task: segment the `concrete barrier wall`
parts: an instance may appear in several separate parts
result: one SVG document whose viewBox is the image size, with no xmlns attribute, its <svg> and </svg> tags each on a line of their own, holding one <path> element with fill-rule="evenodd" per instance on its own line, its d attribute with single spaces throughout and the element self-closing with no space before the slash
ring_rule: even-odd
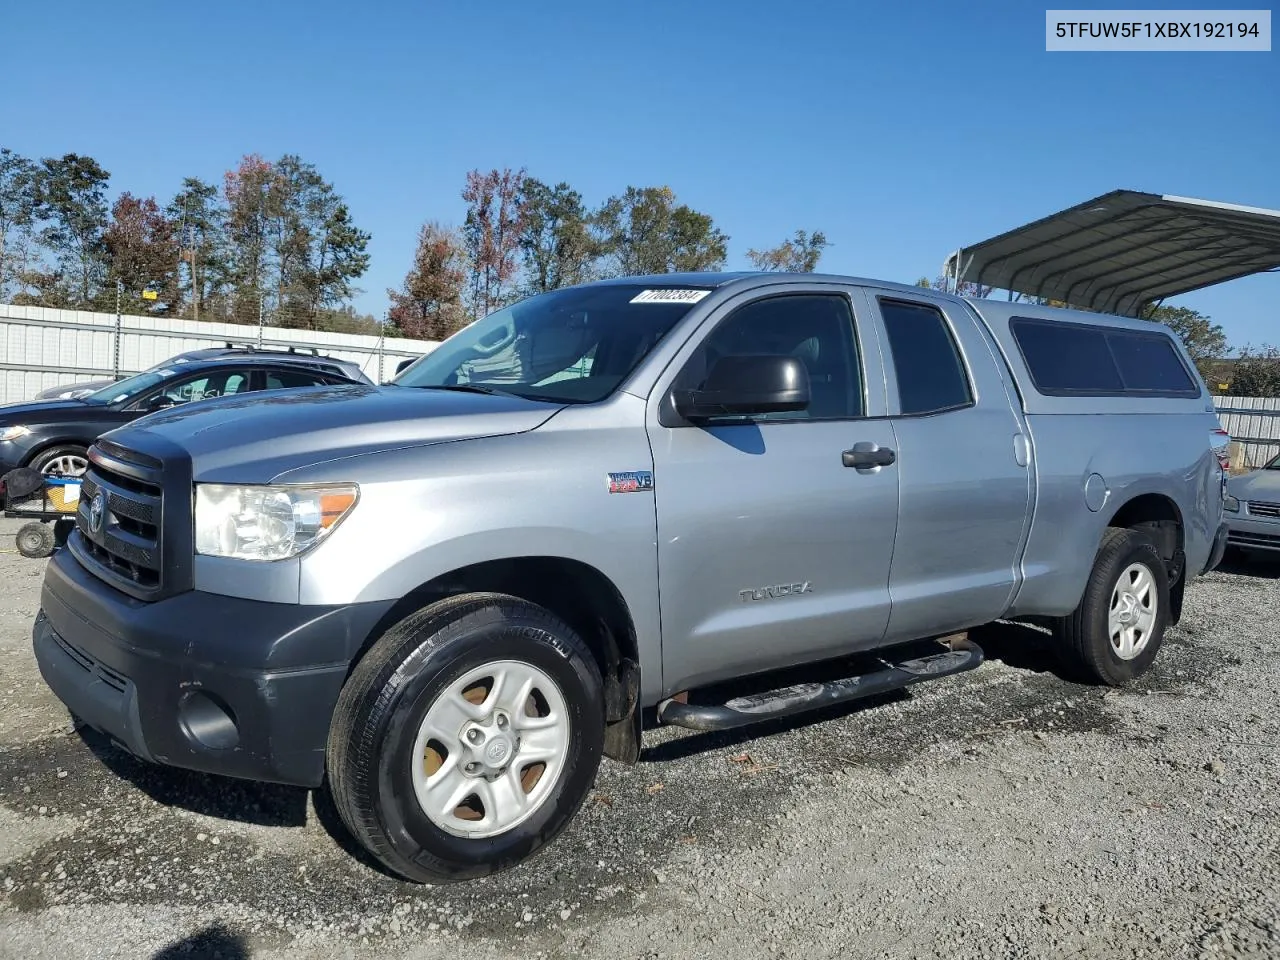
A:
<svg viewBox="0 0 1280 960">
<path fill-rule="evenodd" d="M 31 399 L 38 392 L 54 385 L 112 377 L 116 361 L 116 319 L 115 314 L 0 304 L 0 403 Z M 261 344 L 271 348 L 313 347 L 328 355 L 355 362 L 372 381 L 381 382 L 391 378 L 399 361 L 431 352 L 438 342 L 388 337 L 193 321 L 125 314 L 120 320 L 119 367 L 121 374 L 134 374 L 183 351 L 224 345 L 228 340 Z"/>
<path fill-rule="evenodd" d="M 1261 466 L 1280 453 L 1280 398 L 1260 398 L 1223 395 L 1213 397 L 1222 427 L 1231 435 L 1233 442 L 1233 470 L 1253 469 Z"/>
</svg>

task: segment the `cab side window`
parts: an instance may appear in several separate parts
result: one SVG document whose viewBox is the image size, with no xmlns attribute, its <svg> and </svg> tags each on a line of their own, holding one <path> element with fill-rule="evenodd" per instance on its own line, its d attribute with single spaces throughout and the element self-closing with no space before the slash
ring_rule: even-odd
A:
<svg viewBox="0 0 1280 960">
<path fill-rule="evenodd" d="M 919 415 L 939 412 L 969 406 L 973 399 L 968 377 L 952 333 L 942 312 L 932 305 L 918 302 L 880 299 L 880 308 L 888 339 L 897 382 L 902 415 Z"/>
<path fill-rule="evenodd" d="M 806 365 L 810 383 L 811 401 L 807 410 L 770 414 L 749 418 L 753 420 L 828 420 L 858 418 L 864 415 L 861 368 L 854 333 L 854 318 L 848 301 L 842 296 L 823 294 L 796 294 L 764 298 L 739 307 L 715 328 L 695 353 L 677 379 L 676 389 L 700 389 L 718 358 L 733 355 L 779 355 L 797 357 Z"/>
<path fill-rule="evenodd" d="M 279 389 L 288 389 L 328 384 L 329 380 L 321 374 L 307 371 L 287 370 L 266 370 L 266 390 Z"/>
<path fill-rule="evenodd" d="M 178 404 L 227 395 L 231 395 L 248 390 L 250 377 L 248 371 L 234 370 L 221 370 L 210 374 L 193 378 L 167 387 L 162 394 Z"/>
</svg>

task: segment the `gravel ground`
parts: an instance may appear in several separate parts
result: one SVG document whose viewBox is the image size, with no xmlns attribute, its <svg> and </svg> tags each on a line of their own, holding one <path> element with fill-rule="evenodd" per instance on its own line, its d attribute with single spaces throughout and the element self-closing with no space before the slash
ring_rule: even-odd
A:
<svg viewBox="0 0 1280 960">
<path fill-rule="evenodd" d="M 515 871 L 470 885 L 436 888 L 400 884 L 354 856 L 324 802 L 298 791 L 145 767 L 90 736 L 77 735 L 39 677 L 28 642 L 44 565 L 12 552 L 12 524 L 0 523 L 0 957 L 450 958 L 455 957 L 763 958 L 1054 957 L 1123 958 L 1280 957 L 1280 799 L 1280 651 L 1271 630 L 1280 616 L 1280 568 L 1231 566 L 1195 583 L 1151 675 L 1133 689 L 1106 692 L 1059 679 L 1040 631 L 1000 624 L 973 634 L 990 655 L 981 669 L 858 709 L 829 712 L 814 720 L 726 736 L 647 733 L 643 761 L 632 769 L 606 762 L 584 812 L 554 846 Z"/>
</svg>

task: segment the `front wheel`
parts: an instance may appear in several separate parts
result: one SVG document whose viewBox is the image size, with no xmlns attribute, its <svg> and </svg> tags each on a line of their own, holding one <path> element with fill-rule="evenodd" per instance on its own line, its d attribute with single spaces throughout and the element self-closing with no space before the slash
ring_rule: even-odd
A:
<svg viewBox="0 0 1280 960">
<path fill-rule="evenodd" d="M 65 445 L 51 448 L 40 453 L 31 461 L 30 466 L 45 476 L 62 477 L 82 477 L 88 469 L 87 449 L 77 445 Z"/>
<path fill-rule="evenodd" d="M 388 869 L 413 881 L 443 883 L 480 877 L 518 864 L 555 838 L 577 812 L 593 783 L 601 756 L 605 721 L 601 675 L 589 650 L 571 628 L 543 608 L 504 594 L 469 594 L 433 603 L 392 627 L 357 665 L 340 694 L 330 730 L 327 759 L 330 792 L 342 820 L 360 844 Z"/>
<path fill-rule="evenodd" d="M 1107 529 L 1077 611 L 1060 621 L 1061 649 L 1072 666 L 1078 668 L 1092 681 L 1114 686 L 1125 685 L 1148 670 L 1163 640 L 1171 609 L 1170 588 L 1165 564 L 1152 540 L 1144 533 L 1125 528 Z"/>
</svg>

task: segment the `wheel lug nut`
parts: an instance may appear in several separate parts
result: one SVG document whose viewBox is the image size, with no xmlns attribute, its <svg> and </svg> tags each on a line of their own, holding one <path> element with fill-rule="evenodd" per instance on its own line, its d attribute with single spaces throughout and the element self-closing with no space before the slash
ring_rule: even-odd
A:
<svg viewBox="0 0 1280 960">
<path fill-rule="evenodd" d="M 465 765 L 464 771 L 469 774 L 474 774 L 479 771 L 480 767 L 478 763 L 473 762 Z"/>
<path fill-rule="evenodd" d="M 496 724 L 499 729 L 505 729 L 507 725 L 507 719 L 505 715 L 499 714 L 496 719 Z"/>
<path fill-rule="evenodd" d="M 470 729 L 467 734 L 467 739 L 474 744 L 479 742 L 482 737 L 481 733 L 475 729 Z"/>
</svg>

